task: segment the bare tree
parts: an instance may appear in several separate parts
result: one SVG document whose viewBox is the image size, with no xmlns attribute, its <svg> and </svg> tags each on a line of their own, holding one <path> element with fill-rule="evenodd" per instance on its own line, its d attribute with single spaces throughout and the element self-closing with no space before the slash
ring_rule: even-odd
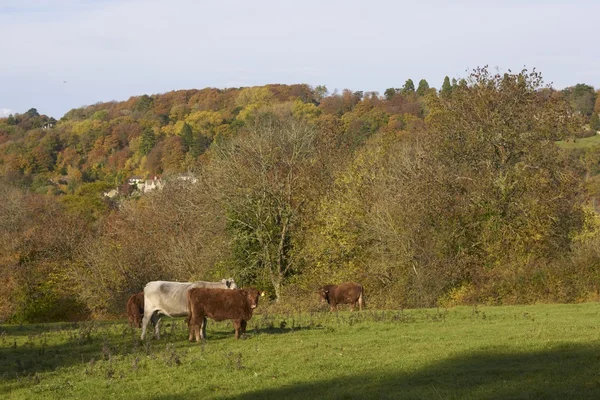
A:
<svg viewBox="0 0 600 400">
<path fill-rule="evenodd" d="M 233 235 L 233 251 L 241 268 L 240 273 L 251 279 L 258 279 L 262 275 L 273 286 L 277 300 L 281 300 L 283 280 L 299 265 L 294 251 L 302 226 L 303 211 L 309 203 L 316 181 L 312 178 L 316 168 L 314 144 L 315 146 L 316 129 L 308 123 L 295 120 L 291 115 L 276 115 L 272 113 L 264 113 L 251 123 L 244 132 L 230 141 L 215 145 L 209 174 L 214 195 L 225 208 L 229 227 Z"/>
</svg>

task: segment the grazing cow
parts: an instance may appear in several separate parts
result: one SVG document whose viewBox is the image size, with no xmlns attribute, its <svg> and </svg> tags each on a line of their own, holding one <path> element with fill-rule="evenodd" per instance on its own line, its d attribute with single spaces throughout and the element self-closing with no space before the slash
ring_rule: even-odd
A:
<svg viewBox="0 0 600 400">
<path fill-rule="evenodd" d="M 141 327 L 144 310 L 144 292 L 140 292 L 131 296 L 128 300 L 126 306 L 126 310 L 128 315 L 129 325 L 132 327 Z"/>
<path fill-rule="evenodd" d="M 337 311 L 337 304 L 350 304 L 351 310 L 352 312 L 358 302 L 360 311 L 365 305 L 363 297 L 364 293 L 362 285 L 352 282 L 348 282 L 338 285 L 327 285 L 320 288 L 318 292 L 322 302 L 327 301 L 331 307 L 329 311 Z"/>
<path fill-rule="evenodd" d="M 188 306 L 190 310 L 189 335 L 189 341 L 193 341 L 194 334 L 197 342 L 206 338 L 205 329 L 200 329 L 205 327 L 206 316 L 216 321 L 222 321 L 228 319 L 233 320 L 235 331 L 235 338 L 239 339 L 240 335 L 245 333 L 247 322 L 252 316 L 253 310 L 257 307 L 259 298 L 263 294 L 254 288 L 232 290 L 216 289 L 192 288 L 187 292 Z"/>
<path fill-rule="evenodd" d="M 147 283 L 144 289 L 144 316 L 142 326 L 141 340 L 144 340 L 147 326 L 151 320 L 154 325 L 154 337 L 159 340 L 159 326 L 161 315 L 166 315 L 170 317 L 175 317 L 188 316 L 189 312 L 187 298 L 187 291 L 191 288 L 237 289 L 237 286 L 232 278 L 228 279 L 222 279 L 221 282 L 207 282 L 203 281 L 191 282 L 182 282 L 154 281 Z"/>
</svg>

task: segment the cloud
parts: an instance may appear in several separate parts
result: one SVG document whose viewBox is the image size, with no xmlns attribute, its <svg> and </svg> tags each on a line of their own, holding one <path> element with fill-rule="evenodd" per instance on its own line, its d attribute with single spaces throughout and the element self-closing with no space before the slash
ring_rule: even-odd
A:
<svg viewBox="0 0 600 400">
<path fill-rule="evenodd" d="M 8 115 L 13 114 L 15 113 L 13 110 L 6 108 L 0 108 L 0 118 L 4 118 L 10 116 Z"/>
</svg>

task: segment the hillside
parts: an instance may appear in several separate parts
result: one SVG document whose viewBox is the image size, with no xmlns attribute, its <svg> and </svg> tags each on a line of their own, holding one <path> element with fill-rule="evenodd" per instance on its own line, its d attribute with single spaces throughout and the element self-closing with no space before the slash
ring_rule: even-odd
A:
<svg viewBox="0 0 600 400">
<path fill-rule="evenodd" d="M 290 305 L 322 284 L 354 280 L 364 283 L 373 305 L 418 307 L 444 304 L 553 302 L 592 299 L 600 290 L 595 277 L 600 273 L 597 212 L 599 149 L 564 150 L 554 142 L 588 135 L 597 118 L 594 88 L 581 84 L 559 92 L 542 86 L 537 72 L 499 76 L 480 68 L 467 79 L 451 83 L 447 76 L 439 92 L 422 79 L 417 86 L 409 78 L 401 88 L 388 88 L 383 95 L 347 90 L 330 94 L 324 86 L 272 85 L 251 88 L 186 90 L 132 97 L 128 101 L 101 103 L 72 110 L 57 120 L 37 113 L 35 109 L 0 120 L 0 192 L 5 200 L 0 206 L 0 277 L 7 283 L 0 291 L 0 319 L 28 321 L 101 317 L 121 312 L 125 300 L 151 280 L 210 280 L 233 276 L 240 285 L 252 285 L 268 291 L 273 300 Z M 139 197 L 138 183 L 148 178 L 163 190 L 150 190 Z"/>
</svg>

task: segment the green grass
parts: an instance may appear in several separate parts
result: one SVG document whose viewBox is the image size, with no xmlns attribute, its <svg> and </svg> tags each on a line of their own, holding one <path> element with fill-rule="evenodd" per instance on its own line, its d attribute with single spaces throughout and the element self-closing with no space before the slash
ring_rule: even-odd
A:
<svg viewBox="0 0 600 400">
<path fill-rule="evenodd" d="M 231 324 L 209 321 L 208 340 L 203 344 L 189 343 L 183 321 L 166 319 L 161 340 L 138 341 L 139 331 L 128 328 L 124 321 L 0 326 L 0 398 L 19 399 L 88 399 L 160 399 L 183 398 L 221 399 L 500 399 L 600 399 L 600 305 L 590 303 L 573 305 L 543 305 L 387 311 L 376 311 L 274 315 L 258 314 L 249 322 L 247 338 L 235 341 Z"/>
<path fill-rule="evenodd" d="M 571 141 L 561 141 L 555 142 L 561 147 L 567 149 L 580 149 L 593 147 L 600 146 L 600 135 L 594 135 L 594 136 L 578 139 L 575 141 L 569 140 Z"/>
</svg>

